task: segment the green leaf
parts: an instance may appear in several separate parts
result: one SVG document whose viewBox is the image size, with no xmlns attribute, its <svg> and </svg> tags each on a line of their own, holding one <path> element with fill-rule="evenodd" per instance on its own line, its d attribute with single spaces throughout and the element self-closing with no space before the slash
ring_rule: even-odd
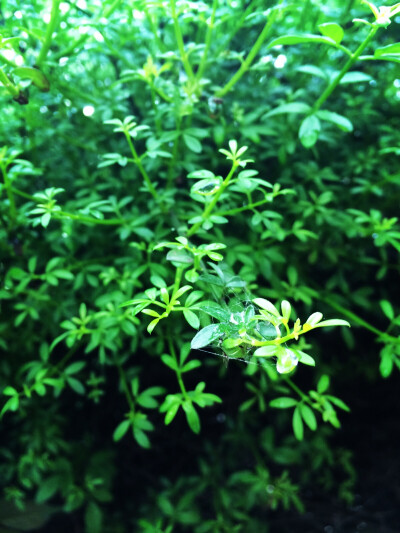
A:
<svg viewBox="0 0 400 533">
<path fill-rule="evenodd" d="M 48 478 L 41 482 L 35 498 L 37 503 L 42 503 L 50 499 L 57 492 L 60 487 L 60 482 L 58 477 L 54 476 Z"/>
<path fill-rule="evenodd" d="M 322 34 L 323 35 L 331 39 L 337 43 L 338 45 L 342 40 L 344 35 L 344 31 L 343 29 L 339 24 L 331 22 L 327 22 L 329 23 L 325 23 L 318 25 L 318 28 Z"/>
<path fill-rule="evenodd" d="M 177 362 L 176 361 L 172 356 L 167 354 L 163 354 L 161 357 L 162 362 L 167 366 L 173 370 L 176 371 L 178 370 Z"/>
<path fill-rule="evenodd" d="M 210 301 L 203 301 L 198 304 L 198 306 L 202 311 L 216 319 L 221 322 L 229 322 L 230 315 L 230 311 L 224 308 L 216 302 Z"/>
<path fill-rule="evenodd" d="M 380 372 L 383 378 L 386 378 L 390 376 L 392 372 L 394 364 L 394 361 L 391 353 L 387 351 L 386 351 L 382 354 L 379 368 Z"/>
<path fill-rule="evenodd" d="M 196 153 L 201 153 L 202 149 L 202 145 L 201 144 L 197 138 L 192 136 L 185 133 L 183 135 L 183 139 L 186 146 L 192 151 Z"/>
<path fill-rule="evenodd" d="M 12 73 L 22 79 L 30 79 L 34 85 L 38 87 L 42 92 L 48 92 L 50 88 L 50 83 L 46 77 L 39 69 L 31 67 L 18 67 L 13 69 Z"/>
<path fill-rule="evenodd" d="M 133 427 L 133 435 L 138 444 L 142 447 L 148 450 L 151 446 L 149 438 L 143 430 L 139 428 Z"/>
<path fill-rule="evenodd" d="M 331 112 L 327 110 L 321 110 L 316 113 L 319 119 L 324 120 L 330 122 L 334 124 L 343 131 L 349 132 L 353 131 L 353 126 L 351 122 L 345 117 L 334 112 Z"/>
<path fill-rule="evenodd" d="M 276 345 L 267 345 L 256 349 L 253 355 L 259 357 L 268 357 L 275 356 L 277 352 L 278 348 Z"/>
<path fill-rule="evenodd" d="M 13 396 L 18 395 L 18 391 L 14 388 L 10 386 L 6 386 L 8 387 L 5 387 L 2 393 L 4 395 L 9 396 Z"/>
<path fill-rule="evenodd" d="M 276 317 L 280 317 L 280 314 L 276 307 L 269 301 L 263 298 L 255 298 L 257 299 L 253 299 L 253 303 L 255 303 L 258 307 L 267 311 L 271 314 Z"/>
<path fill-rule="evenodd" d="M 345 326 L 350 327 L 350 323 L 346 321 L 341 319 L 329 319 L 331 320 L 326 320 L 318 323 L 318 324 L 312 327 L 317 328 L 322 327 L 341 326 Z"/>
<path fill-rule="evenodd" d="M 297 405 L 298 401 L 290 397 L 281 397 L 273 400 L 269 402 L 270 407 L 278 408 L 281 409 L 285 409 L 293 407 Z"/>
<path fill-rule="evenodd" d="M 291 311 L 291 305 L 288 301 L 284 300 L 281 302 L 282 316 L 287 319 L 291 318 L 290 317 Z"/>
<path fill-rule="evenodd" d="M 309 105 L 301 102 L 293 102 L 291 103 L 283 104 L 265 114 L 263 118 L 271 117 L 272 116 L 282 114 L 305 114 L 309 112 L 311 108 Z"/>
<path fill-rule="evenodd" d="M 394 43 L 383 47 L 381 47 L 375 50 L 374 55 L 375 58 L 379 58 L 385 55 L 389 55 L 400 54 L 400 43 Z"/>
<path fill-rule="evenodd" d="M 313 357 L 306 353 L 300 350 L 294 349 L 293 350 L 294 352 L 298 358 L 301 363 L 310 366 L 315 366 L 315 361 Z"/>
<path fill-rule="evenodd" d="M 175 417 L 179 409 L 180 405 L 180 403 L 175 403 L 171 405 L 171 406 L 167 411 L 165 416 L 165 420 L 164 421 L 165 425 L 169 425 Z"/>
<path fill-rule="evenodd" d="M 102 533 L 102 522 L 103 514 L 98 504 L 91 500 L 87 505 L 85 511 L 85 533 Z"/>
<path fill-rule="evenodd" d="M 325 374 L 320 377 L 320 378 L 317 385 L 317 390 L 319 394 L 322 394 L 328 390 L 330 383 L 330 379 L 328 375 Z"/>
<path fill-rule="evenodd" d="M 167 285 L 164 279 L 157 275 L 153 275 L 150 277 L 150 281 L 155 287 L 160 288 L 166 288 L 167 286 Z"/>
<path fill-rule="evenodd" d="M 78 380 L 75 378 L 71 377 L 67 377 L 66 380 L 68 384 L 76 393 L 81 395 L 85 394 L 85 388 L 83 384 Z"/>
<path fill-rule="evenodd" d="M 188 309 L 183 309 L 183 314 L 186 320 L 193 328 L 198 329 L 200 325 L 200 321 L 197 315 L 192 311 Z"/>
<path fill-rule="evenodd" d="M 391 321 L 394 319 L 395 315 L 393 308 L 391 304 L 388 300 L 380 300 L 380 303 L 379 301 L 382 310 L 386 317 Z"/>
<path fill-rule="evenodd" d="M 192 402 L 188 401 L 184 403 L 183 402 L 182 406 L 185 412 L 186 418 L 189 426 L 192 431 L 197 435 L 200 431 L 200 420 L 197 412 Z"/>
<path fill-rule="evenodd" d="M 342 85 L 346 84 L 359 83 L 368 82 L 374 79 L 369 75 L 365 73 L 357 71 L 350 71 L 352 72 L 347 72 L 340 81 L 341 86 Z"/>
<path fill-rule="evenodd" d="M 321 127 L 320 122 L 315 114 L 309 116 L 305 118 L 301 124 L 299 131 L 299 138 L 302 144 L 306 148 L 310 148 L 315 145 L 318 139 Z"/>
<path fill-rule="evenodd" d="M 6 403 L 4 405 L 0 413 L 0 417 L 2 417 L 5 412 L 10 411 L 17 411 L 17 410 L 19 406 L 19 396 L 15 395 L 8 399 Z"/>
<path fill-rule="evenodd" d="M 329 37 L 322 36 L 310 34 L 306 34 L 298 35 L 294 34 L 280 37 L 274 40 L 268 44 L 268 48 L 275 47 L 273 46 L 289 45 L 307 43 L 316 44 L 321 43 L 336 46 L 335 40 Z"/>
<path fill-rule="evenodd" d="M 70 375 L 80 372 L 86 365 L 86 362 L 82 361 L 76 361 L 64 369 L 65 374 Z"/>
<path fill-rule="evenodd" d="M 124 420 L 118 425 L 113 434 L 113 438 L 114 442 L 116 442 L 122 439 L 129 429 L 131 425 L 131 420 Z"/>
<path fill-rule="evenodd" d="M 219 324 L 211 324 L 200 330 L 192 340 L 191 343 L 191 349 L 198 349 L 203 348 L 210 345 L 213 341 L 218 339 L 223 333 Z"/>
<path fill-rule="evenodd" d="M 300 441 L 303 440 L 304 432 L 304 427 L 302 419 L 301 412 L 299 406 L 297 406 L 294 411 L 293 413 L 292 422 L 293 431 L 296 438 L 296 439 Z"/>
<path fill-rule="evenodd" d="M 347 412 L 350 412 L 350 408 L 340 399 L 334 396 L 328 395 L 327 394 L 326 399 L 327 399 L 333 404 L 343 410 Z"/>
<path fill-rule="evenodd" d="M 313 431 L 315 431 L 317 427 L 317 421 L 313 411 L 312 410 L 309 406 L 303 403 L 302 403 L 300 404 L 299 404 L 301 415 L 304 421 L 309 428 Z"/>
</svg>

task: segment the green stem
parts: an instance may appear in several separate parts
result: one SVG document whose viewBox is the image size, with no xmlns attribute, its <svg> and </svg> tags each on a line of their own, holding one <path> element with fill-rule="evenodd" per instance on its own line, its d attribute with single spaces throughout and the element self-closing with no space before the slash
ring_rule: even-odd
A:
<svg viewBox="0 0 400 533">
<path fill-rule="evenodd" d="M 173 288 L 172 297 L 179 289 L 182 276 L 184 269 L 185 268 L 181 266 L 179 267 L 178 267 L 176 271 L 174 284 Z"/>
<path fill-rule="evenodd" d="M 238 70 L 223 88 L 216 92 L 216 97 L 222 97 L 230 91 L 233 87 L 242 77 L 247 71 L 250 67 L 254 59 L 259 51 L 278 15 L 279 11 L 277 6 L 271 14 L 269 18 L 262 31 L 257 39 L 248 55 Z M 282 4 L 283 0 L 281 0 L 279 4 L 280 6 Z"/>
<path fill-rule="evenodd" d="M 65 57 L 71 55 L 75 50 L 77 48 L 81 45 L 88 39 L 89 35 L 87 32 L 86 34 L 82 35 L 74 41 L 65 49 L 61 51 L 55 55 L 55 59 L 59 59 L 61 57 Z M 114 0 L 108 8 L 104 8 L 104 11 L 102 11 L 94 18 L 94 24 L 103 18 L 108 18 L 115 10 L 121 2 L 123 0 Z"/>
<path fill-rule="evenodd" d="M 302 399 L 304 401 L 308 403 L 312 403 L 311 402 L 306 394 L 294 383 L 293 382 L 289 377 L 285 377 L 284 379 L 288 384 Z"/>
<path fill-rule="evenodd" d="M 345 308 L 335 302 L 331 301 L 330 299 L 322 298 L 323 301 L 329 305 L 334 309 L 340 312 L 345 316 L 346 316 L 352 321 L 356 323 L 374 333 L 378 336 L 382 338 L 389 339 L 396 342 L 400 342 L 398 338 L 390 335 L 376 328 L 361 318 L 357 315 Z"/>
<path fill-rule="evenodd" d="M 257 207 L 266 203 L 270 203 L 272 199 L 267 199 L 261 200 L 247 205 L 239 208 L 235 208 L 227 211 L 218 212 L 217 214 L 220 216 L 225 216 L 234 215 L 241 212 L 248 210 L 251 210 Z"/>
<path fill-rule="evenodd" d="M 179 366 L 178 358 L 175 350 L 173 344 L 172 340 L 170 336 L 168 336 L 168 344 L 170 352 L 176 363 L 176 368 L 177 368 L 176 372 L 177 380 L 183 396 L 186 401 L 188 399 L 188 395 L 184 384 Z"/>
<path fill-rule="evenodd" d="M 52 217 L 56 219 L 62 220 L 63 218 L 67 218 L 72 220 L 76 220 L 81 222 L 100 225 L 121 225 L 125 224 L 128 220 L 115 218 L 113 219 L 98 219 L 82 215 L 78 215 L 71 213 L 63 211 L 56 211 L 52 213 Z"/>
<path fill-rule="evenodd" d="M 15 98 L 18 97 L 18 96 L 20 92 L 16 85 L 13 84 L 5 73 L 1 67 L 0 68 L 0 83 L 2 83 L 10 94 Z"/>
<path fill-rule="evenodd" d="M 166 52 L 166 48 L 164 43 L 158 34 L 157 27 L 147 7 L 146 3 L 145 1 L 143 9 L 145 13 L 156 42 L 157 44 L 158 50 L 162 52 L 162 53 Z"/>
<path fill-rule="evenodd" d="M 231 169 L 228 175 L 217 192 L 214 196 L 212 200 L 207 206 L 204 210 L 202 215 L 202 220 L 196 223 L 188 230 L 187 237 L 189 237 L 196 233 L 201 226 L 204 222 L 209 216 L 213 210 L 219 199 L 222 194 L 228 186 L 231 179 L 239 164 L 238 162 L 234 161 Z"/>
<path fill-rule="evenodd" d="M 156 201 L 159 201 L 159 197 L 156 190 L 151 182 L 150 178 L 145 170 L 137 153 L 135 149 L 130 136 L 128 132 L 124 132 L 127 141 L 132 154 L 134 160 L 150 192 Z"/>
<path fill-rule="evenodd" d="M 44 42 L 41 49 L 36 61 L 37 66 L 41 66 L 46 58 L 52 43 L 52 38 L 58 22 L 59 6 L 62 0 L 52 0 L 52 7 L 50 16 L 50 20 L 46 32 Z"/>
<path fill-rule="evenodd" d="M 10 222 L 10 226 L 13 226 L 16 221 L 17 215 L 17 211 L 12 185 L 11 187 L 11 182 L 8 176 L 6 167 L 2 163 L 1 168 L 6 192 L 9 202 Z"/>
<path fill-rule="evenodd" d="M 167 187 L 166 185 L 167 190 L 171 189 L 177 166 L 177 162 L 179 151 L 180 136 L 181 132 L 182 118 L 178 115 L 176 121 L 176 125 L 175 130 L 177 134 L 176 138 L 175 138 L 173 147 L 172 152 L 172 156 L 169 162 L 168 168 L 167 183 Z"/>
<path fill-rule="evenodd" d="M 127 382 L 125 373 L 120 363 L 116 361 L 115 365 L 116 364 L 120 378 L 122 387 L 123 390 L 131 413 L 134 413 L 134 402 L 131 395 L 129 387 Z"/>
<path fill-rule="evenodd" d="M 176 4 L 175 0 L 170 0 L 170 4 L 172 17 L 174 26 L 174 32 L 182 62 L 184 68 L 189 80 L 194 80 L 194 74 L 184 47 L 184 43 L 183 38 L 176 11 Z"/>
<path fill-rule="evenodd" d="M 356 61 L 363 51 L 368 45 L 375 35 L 379 28 L 374 26 L 371 29 L 368 35 L 365 40 L 361 43 L 355 52 L 349 58 L 339 73 L 331 83 L 324 91 L 314 104 L 312 109 L 312 113 L 317 112 L 323 104 L 329 97 L 334 90 L 351 67 Z"/>
<path fill-rule="evenodd" d="M 212 37 L 214 26 L 217 6 L 218 4 L 218 0 L 213 0 L 212 12 L 210 22 L 208 26 L 206 35 L 204 52 L 202 56 L 200 65 L 197 72 L 197 79 L 201 80 L 205 68 L 208 54 L 211 44 Z"/>
</svg>

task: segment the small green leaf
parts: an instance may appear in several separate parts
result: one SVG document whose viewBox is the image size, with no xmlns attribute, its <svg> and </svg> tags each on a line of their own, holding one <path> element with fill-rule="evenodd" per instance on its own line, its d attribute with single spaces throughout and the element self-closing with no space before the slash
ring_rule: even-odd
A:
<svg viewBox="0 0 400 533">
<path fill-rule="evenodd" d="M 317 328 L 322 327 L 341 326 L 345 326 L 350 327 L 350 323 L 346 321 L 341 319 L 329 319 L 331 320 L 326 320 L 318 323 L 318 324 L 313 327 Z"/>
<path fill-rule="evenodd" d="M 178 370 L 177 362 L 176 361 L 172 356 L 167 354 L 163 354 L 161 357 L 162 362 L 167 366 L 173 370 L 176 371 Z"/>
<path fill-rule="evenodd" d="M 369 75 L 365 73 L 357 71 L 350 71 L 352 72 L 347 72 L 340 81 L 341 86 L 342 85 L 347 84 L 369 82 L 374 79 Z"/>
<path fill-rule="evenodd" d="M 193 328 L 198 329 L 200 325 L 200 321 L 197 315 L 192 311 L 188 309 L 183 309 L 183 314 L 186 320 Z"/>
<path fill-rule="evenodd" d="M 283 36 L 273 40 L 272 42 L 268 44 L 268 49 L 275 46 L 299 44 L 306 43 L 310 43 L 315 44 L 322 43 L 336 46 L 336 42 L 332 38 L 318 35 L 308 34 L 299 35 L 293 34 L 295 35 L 289 35 Z"/>
<path fill-rule="evenodd" d="M 269 301 L 263 298 L 257 298 L 252 301 L 259 307 L 267 311 L 276 317 L 280 318 L 280 314 L 279 312 L 273 304 Z"/>
<path fill-rule="evenodd" d="M 185 133 L 183 135 L 183 139 L 186 146 L 192 151 L 196 153 L 201 153 L 202 149 L 202 146 L 198 139 L 192 136 Z"/>
<path fill-rule="evenodd" d="M 302 102 L 290 102 L 292 103 L 283 104 L 273 109 L 264 115 L 263 118 L 271 117 L 272 116 L 282 114 L 305 114 L 309 112 L 311 108 L 309 105 Z"/>
<path fill-rule="evenodd" d="M 259 357 L 268 357 L 275 356 L 277 352 L 278 348 L 276 345 L 267 345 L 256 349 L 253 355 Z"/>
<path fill-rule="evenodd" d="M 129 429 L 131 425 L 131 421 L 129 420 L 124 420 L 118 425 L 113 434 L 113 438 L 114 442 L 116 442 L 122 439 Z"/>
<path fill-rule="evenodd" d="M 87 505 L 85 511 L 85 533 L 102 533 L 102 522 L 103 514 L 101 509 L 98 504 L 91 500 Z"/>
<path fill-rule="evenodd" d="M 10 386 L 6 386 L 2 393 L 2 394 L 8 396 L 13 396 L 18 395 L 18 391 L 14 388 Z"/>
<path fill-rule="evenodd" d="M 182 406 L 185 412 L 187 421 L 190 428 L 197 435 L 200 431 L 200 420 L 197 412 L 195 408 L 192 403 L 193 402 L 188 401 L 184 403 L 183 402 Z"/>
<path fill-rule="evenodd" d="M 353 126 L 351 122 L 345 117 L 334 112 L 326 110 L 321 110 L 316 113 L 319 119 L 324 120 L 330 122 L 334 124 L 343 131 L 349 132 L 353 131 Z"/>
<path fill-rule="evenodd" d="M 293 414 L 292 421 L 293 431 L 296 438 L 296 439 L 300 441 L 303 440 L 304 432 L 304 427 L 303 423 L 299 406 L 297 406 L 294 411 Z"/>
<path fill-rule="evenodd" d="M 395 43 L 376 49 L 374 53 L 374 57 L 377 58 L 381 57 L 385 55 L 389 55 L 400 54 L 400 43 Z"/>
<path fill-rule="evenodd" d="M 300 404 L 299 404 L 301 415 L 304 421 L 309 428 L 313 431 L 315 431 L 317 427 L 317 421 L 313 411 L 312 410 L 309 406 L 303 403 L 302 403 Z"/>
<path fill-rule="evenodd" d="M 290 397 L 281 397 L 273 400 L 269 402 L 270 407 L 278 408 L 281 409 L 285 409 L 293 407 L 297 405 L 298 401 Z"/>
<path fill-rule="evenodd" d="M 323 35 L 331 39 L 337 43 L 338 45 L 342 40 L 344 35 L 344 31 L 343 29 L 339 24 L 331 22 L 327 22 L 329 23 L 325 23 L 318 25 L 318 28 L 322 34 Z"/>
<path fill-rule="evenodd" d="M 330 383 L 330 379 L 328 375 L 325 374 L 320 377 L 320 378 L 317 385 L 317 390 L 319 394 L 322 394 L 328 390 Z"/>
<path fill-rule="evenodd" d="M 173 403 L 166 413 L 164 423 L 166 424 L 164 425 L 169 425 L 175 417 L 179 409 L 180 405 L 180 403 Z"/>
<path fill-rule="evenodd" d="M 287 319 L 291 318 L 290 317 L 291 311 L 291 305 L 288 301 L 284 300 L 281 302 L 282 316 Z"/>
<path fill-rule="evenodd" d="M 380 300 L 380 303 L 379 301 L 382 310 L 386 317 L 391 321 L 394 319 L 395 315 L 393 308 L 391 304 L 388 300 Z"/>
<path fill-rule="evenodd" d="M 320 122 L 316 115 L 314 114 L 305 118 L 301 124 L 299 131 L 299 138 L 302 144 L 306 148 L 310 148 L 315 145 L 318 139 L 320 130 L 321 129 Z"/>
<path fill-rule="evenodd" d="M 203 348 L 211 344 L 215 340 L 219 338 L 223 333 L 219 324 L 211 324 L 200 330 L 192 340 L 191 343 L 191 349 L 198 349 Z"/>
<path fill-rule="evenodd" d="M 13 69 L 12 73 L 22 79 L 30 79 L 34 85 L 38 87 L 42 92 L 48 92 L 50 88 L 50 84 L 48 80 L 45 76 L 39 69 L 31 67 L 18 67 Z"/>
</svg>

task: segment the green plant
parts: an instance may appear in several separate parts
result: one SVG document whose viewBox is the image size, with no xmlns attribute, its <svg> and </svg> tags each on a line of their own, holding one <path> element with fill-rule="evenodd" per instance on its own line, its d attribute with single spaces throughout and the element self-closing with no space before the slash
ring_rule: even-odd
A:
<svg viewBox="0 0 400 533">
<path fill-rule="evenodd" d="M 329 470 L 335 461 L 329 431 L 340 426 L 337 410 L 348 412 L 351 397 L 337 398 L 346 374 L 389 377 L 400 364 L 399 318 L 393 293 L 399 271 L 400 232 L 395 198 L 399 184 L 397 124 L 388 109 L 399 107 L 395 68 L 400 59 L 400 46 L 390 33 L 400 5 L 378 7 L 368 2 L 296 2 L 292 3 L 155 1 L 49 2 L 35 0 L 22 9 L 12 2 L 2 4 L 0 138 L 6 143 L 0 150 L 0 302 L 4 320 L 0 325 L 2 414 L 7 439 L 0 449 L 5 497 L 26 510 L 34 499 L 41 506 L 55 498 L 65 512 L 74 513 L 88 533 L 126 531 L 139 527 L 144 531 L 269 531 L 262 513 L 272 516 L 276 508 L 302 510 L 301 483 L 313 484 L 300 465 L 307 453 Z M 355 478 L 349 451 L 344 451 L 342 466 L 348 477 L 336 490 L 349 502 Z M 180 434 L 183 460 L 191 474 L 163 459 Z M 361 363 L 354 353 L 366 349 L 359 328 L 374 335 L 381 348 L 367 346 L 373 363 Z M 160 476 L 150 481 L 137 465 L 160 460 Z M 122 495 L 125 487 L 138 499 L 135 511 Z M 216 438 L 215 421 L 224 416 L 226 431 Z M 187 461 L 184 450 L 193 449 L 195 457 Z M 361 19 L 368 8 L 375 20 Z"/>
</svg>

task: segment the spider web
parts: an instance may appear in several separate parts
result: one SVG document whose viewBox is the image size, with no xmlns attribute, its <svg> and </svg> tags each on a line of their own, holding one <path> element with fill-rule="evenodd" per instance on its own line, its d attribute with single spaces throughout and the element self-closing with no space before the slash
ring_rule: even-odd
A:
<svg viewBox="0 0 400 533">
<path fill-rule="evenodd" d="M 247 309 L 250 305 L 254 307 L 252 300 L 253 298 L 245 283 L 237 276 L 232 275 L 231 282 L 236 278 L 243 285 L 234 287 L 224 286 L 219 286 L 212 288 L 213 298 L 218 304 L 227 306 L 232 313 L 236 311 L 240 312 Z M 221 346 L 223 339 L 219 339 L 208 346 L 204 348 L 197 348 L 198 351 L 215 356 L 215 355 L 223 359 L 227 365 L 229 361 L 237 361 L 253 367 L 262 367 L 275 368 L 275 365 L 271 358 L 266 359 L 260 357 L 252 356 L 252 352 L 255 348 L 249 345 L 240 345 L 244 351 L 243 356 L 238 356 L 230 355 L 224 352 Z M 211 323 L 215 324 L 219 323 L 216 318 L 209 316 Z M 210 264 L 215 270 L 215 265 Z"/>
</svg>

